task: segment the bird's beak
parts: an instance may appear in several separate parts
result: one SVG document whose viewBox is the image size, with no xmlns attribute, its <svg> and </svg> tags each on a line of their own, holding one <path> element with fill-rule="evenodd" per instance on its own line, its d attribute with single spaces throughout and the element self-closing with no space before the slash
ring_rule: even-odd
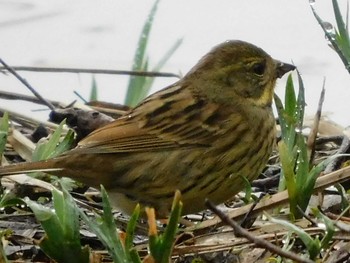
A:
<svg viewBox="0 0 350 263">
<path fill-rule="evenodd" d="M 284 74 L 297 68 L 294 65 L 285 63 L 278 61 L 276 61 L 277 66 L 276 70 L 276 74 L 277 78 L 281 78 Z"/>
</svg>

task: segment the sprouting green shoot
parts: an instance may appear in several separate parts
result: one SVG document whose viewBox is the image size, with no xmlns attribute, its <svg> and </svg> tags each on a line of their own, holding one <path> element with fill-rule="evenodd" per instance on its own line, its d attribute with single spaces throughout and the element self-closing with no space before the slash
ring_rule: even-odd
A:
<svg viewBox="0 0 350 263">
<path fill-rule="evenodd" d="M 144 72 L 150 69 L 149 63 L 149 59 L 146 52 L 148 43 L 150 38 L 150 34 L 157 9 L 159 1 L 160 0 L 156 0 L 147 18 L 140 35 L 136 51 L 133 62 L 132 70 Z M 154 80 L 154 77 L 138 76 L 130 76 L 127 92 L 125 100 L 125 104 L 129 106 L 134 106 L 138 104 L 142 99 L 146 97 L 149 92 Z M 168 51 L 160 61 L 156 65 L 151 71 L 159 71 L 178 48 L 182 44 L 182 39 L 178 39 L 174 44 Z"/>
</svg>

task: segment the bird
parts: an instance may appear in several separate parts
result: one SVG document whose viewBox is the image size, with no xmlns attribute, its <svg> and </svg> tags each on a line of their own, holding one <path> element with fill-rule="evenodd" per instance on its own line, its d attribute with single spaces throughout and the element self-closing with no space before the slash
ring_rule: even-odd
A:
<svg viewBox="0 0 350 263">
<path fill-rule="evenodd" d="M 296 68 L 294 65 L 275 60 L 262 49 L 250 43 L 239 40 L 228 40 L 214 47 L 182 78 L 173 84 L 148 96 L 136 106 L 114 121 L 96 130 L 80 141 L 76 147 L 56 157 L 42 161 L 17 163 L 0 167 L 0 176 L 41 171 L 61 177 L 68 177 L 92 187 L 98 188 L 104 186 L 114 207 L 127 214 L 131 214 L 137 204 L 155 209 L 158 218 L 166 218 L 170 211 L 173 197 L 176 190 L 180 190 L 183 207 L 182 213 L 187 214 L 199 212 L 205 209 L 205 199 L 211 200 L 215 204 L 220 204 L 231 198 L 245 187 L 245 180 L 253 181 L 264 169 L 275 144 L 275 120 L 272 109 L 274 90 L 277 79 Z"/>
</svg>

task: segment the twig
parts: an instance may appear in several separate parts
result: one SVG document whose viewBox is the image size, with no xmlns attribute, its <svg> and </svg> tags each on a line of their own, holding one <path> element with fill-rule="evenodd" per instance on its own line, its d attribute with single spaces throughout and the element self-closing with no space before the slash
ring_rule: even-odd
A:
<svg viewBox="0 0 350 263">
<path fill-rule="evenodd" d="M 314 261 L 311 260 L 306 258 L 303 258 L 294 253 L 287 251 L 283 250 L 277 246 L 263 239 L 257 237 L 253 235 L 248 231 L 240 226 L 239 224 L 232 220 L 224 213 L 218 209 L 216 207 L 213 203 L 208 200 L 206 200 L 206 206 L 221 218 L 222 221 L 233 228 L 234 234 L 237 236 L 244 237 L 257 246 L 257 247 L 264 248 L 275 254 L 282 256 L 282 257 L 291 259 L 297 262 L 313 263 Z"/>
<path fill-rule="evenodd" d="M 335 156 L 338 155 L 340 155 L 338 158 L 334 158 L 334 160 L 333 160 L 329 163 L 325 169 L 324 173 L 329 173 L 335 170 L 336 167 L 339 161 L 339 158 L 342 157 L 341 155 L 345 153 L 347 152 L 350 146 L 350 141 L 348 137 L 347 136 L 343 136 L 342 142 L 338 150 L 336 151 Z"/>
<path fill-rule="evenodd" d="M 350 179 L 350 166 L 349 166 L 327 174 L 321 175 L 317 178 L 314 189 L 314 192 L 320 191 L 330 186 L 344 181 Z M 289 198 L 287 190 L 272 195 L 268 198 L 264 198 L 261 202 L 258 203 L 253 211 L 251 211 L 251 216 L 261 213 L 263 211 L 275 208 L 288 202 Z M 220 218 L 216 217 L 215 218 L 199 223 L 193 228 L 190 227 L 185 230 L 188 231 L 192 231 L 197 234 L 199 234 L 207 231 L 207 229 L 213 226 L 218 226 L 222 225 Z M 238 219 L 243 217 L 251 208 L 252 204 L 243 206 L 237 209 L 234 209 L 228 213 L 230 219 L 231 218 Z"/>
<path fill-rule="evenodd" d="M 35 95 L 38 99 L 43 101 L 45 105 L 47 105 L 52 111 L 55 110 L 55 107 L 47 100 L 38 93 L 27 81 L 23 78 L 12 68 L 8 65 L 0 58 L 0 63 L 3 64 L 6 69 L 11 73 L 23 84 Z"/>
<path fill-rule="evenodd" d="M 278 185 L 280 178 L 280 174 L 274 174 L 276 175 L 269 176 L 265 178 L 255 180 L 251 183 L 253 187 L 256 187 L 260 189 L 263 189 L 263 191 L 268 191 L 274 187 L 275 187 Z"/>
<path fill-rule="evenodd" d="M 45 104 L 44 102 L 36 97 L 22 94 L 18 93 L 4 91 L 0 91 L 0 98 L 10 100 L 21 100 L 30 102 L 38 104 Z M 50 100 L 50 103 L 54 105 L 56 107 L 60 106 L 62 104 L 58 101 L 54 101 Z"/>
<path fill-rule="evenodd" d="M 348 223 L 350 223 L 350 217 L 346 217 L 341 215 L 335 214 L 331 212 L 327 212 L 326 215 L 328 217 L 334 220 L 339 220 L 344 221 Z"/>
<path fill-rule="evenodd" d="M 310 157 L 309 164 L 311 168 L 314 160 L 315 152 L 316 140 L 319 127 L 319 124 L 322 112 L 322 108 L 324 100 L 325 94 L 325 79 L 324 77 L 323 85 L 321 93 L 319 100 L 318 107 L 315 117 L 311 133 L 310 134 L 307 141 L 307 145 L 310 150 Z"/>
<path fill-rule="evenodd" d="M 256 206 L 266 194 L 267 193 L 264 193 L 260 195 L 257 200 L 254 201 L 252 207 L 251 205 L 251 209 L 246 214 L 243 219 L 241 223 L 240 222 L 240 226 L 244 228 L 248 228 L 250 224 L 250 227 L 254 222 L 249 222 L 251 221 L 250 219 L 248 223 L 248 219 L 250 218 L 251 211 L 252 212 Z M 255 221 L 255 219 L 253 220 Z"/>
<path fill-rule="evenodd" d="M 319 212 L 323 214 L 323 215 L 329 217 L 327 218 L 331 219 L 333 224 L 342 231 L 349 233 L 350 231 L 350 227 L 349 229 L 348 224 L 344 223 L 341 220 L 340 222 L 341 216 L 342 215 L 338 216 L 334 221 L 333 218 L 328 215 L 331 213 L 325 213 L 320 206 L 316 207 L 318 208 Z M 342 214 L 343 214 L 347 211 L 343 211 Z M 343 223 L 344 225 L 340 224 Z"/>
<path fill-rule="evenodd" d="M 8 109 L 1 107 L 0 108 L 0 112 L 8 112 L 10 116 L 11 120 L 13 120 L 18 123 L 26 127 L 32 127 L 32 128 L 40 124 L 42 124 L 52 129 L 57 129 L 58 125 L 54 123 L 47 121 L 41 121 L 34 118 L 30 117 L 27 115 L 12 111 Z"/>
<path fill-rule="evenodd" d="M 99 106 L 94 106 L 100 104 L 94 104 L 90 102 L 88 105 L 76 105 L 76 101 L 73 101 L 67 105 L 66 105 L 62 102 L 51 100 L 49 101 L 56 107 L 64 108 L 68 108 L 72 107 L 81 108 L 85 110 L 92 109 L 111 116 L 115 118 L 117 115 L 117 117 L 126 113 L 127 109 L 121 108 L 120 110 L 119 108 L 107 107 Z M 43 104 L 43 102 L 37 98 L 33 96 L 24 95 L 22 94 L 4 91 L 0 91 L 0 98 L 4 99 L 13 100 L 20 100 L 32 102 L 32 103 Z"/>
<path fill-rule="evenodd" d="M 318 225 L 318 223 L 314 220 L 307 214 L 303 211 L 299 205 L 297 205 L 297 210 L 298 208 L 299 213 L 301 213 L 305 219 L 309 221 L 312 225 L 312 226 L 317 227 Z"/>
<path fill-rule="evenodd" d="M 48 72 L 63 73 L 79 73 L 102 74 L 125 75 L 141 76 L 156 77 L 173 77 L 180 78 L 180 76 L 176 74 L 172 73 L 165 72 L 139 71 L 115 70 L 98 69 L 94 69 L 72 68 L 58 68 L 38 67 L 16 66 L 15 66 L 11 68 L 17 71 L 19 71 L 43 72 L 44 73 Z M 7 69 L 6 67 L 0 67 L 0 70 Z"/>
<path fill-rule="evenodd" d="M 320 144 L 324 144 L 330 142 L 332 142 L 338 145 L 342 145 L 341 144 L 343 140 L 344 135 L 336 135 L 334 136 L 330 136 L 320 137 L 316 139 L 316 143 L 319 145 Z"/>
</svg>

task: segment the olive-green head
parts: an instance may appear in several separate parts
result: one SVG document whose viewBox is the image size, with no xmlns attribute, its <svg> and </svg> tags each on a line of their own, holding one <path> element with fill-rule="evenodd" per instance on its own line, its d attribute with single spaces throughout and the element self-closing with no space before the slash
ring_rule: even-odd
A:
<svg viewBox="0 0 350 263">
<path fill-rule="evenodd" d="M 206 95 L 208 99 L 220 103 L 235 103 L 240 99 L 252 104 L 263 107 L 271 105 L 273 97 L 273 92 L 276 80 L 288 72 L 295 69 L 294 65 L 288 64 L 275 60 L 262 49 L 252 44 L 243 41 L 235 40 L 231 40 L 223 43 L 215 47 L 199 61 L 197 65 L 185 76 L 184 81 L 190 81 L 193 91 Z"/>
</svg>

